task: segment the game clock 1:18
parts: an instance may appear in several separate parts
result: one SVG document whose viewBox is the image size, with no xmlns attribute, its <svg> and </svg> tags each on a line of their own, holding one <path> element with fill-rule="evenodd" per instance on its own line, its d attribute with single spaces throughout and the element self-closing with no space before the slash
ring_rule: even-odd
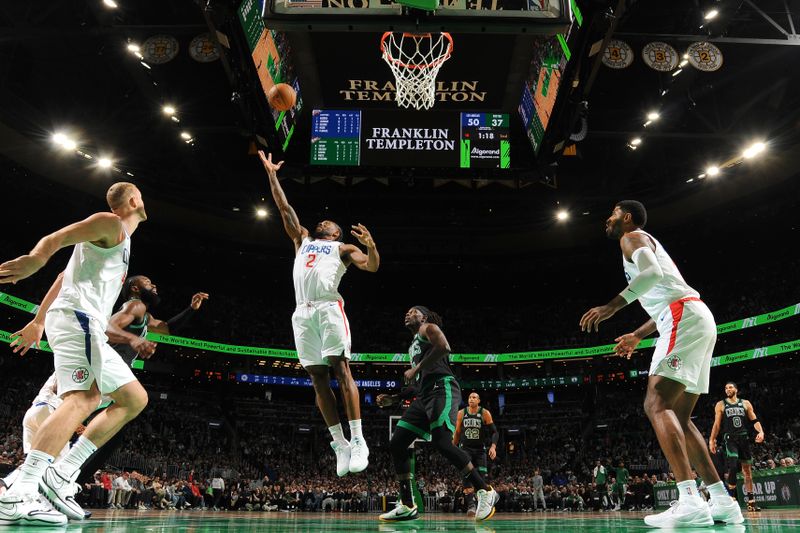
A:
<svg viewBox="0 0 800 533">
<path fill-rule="evenodd" d="M 510 168 L 510 158 L 509 115 L 492 113 L 461 113 L 461 143 L 460 168 Z"/>
</svg>

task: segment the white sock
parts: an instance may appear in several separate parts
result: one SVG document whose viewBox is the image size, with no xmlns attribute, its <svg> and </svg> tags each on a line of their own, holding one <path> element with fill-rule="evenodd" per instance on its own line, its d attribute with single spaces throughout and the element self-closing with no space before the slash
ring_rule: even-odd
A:
<svg viewBox="0 0 800 533">
<path fill-rule="evenodd" d="M 351 439 L 356 437 L 363 438 L 362 430 L 361 419 L 356 420 L 350 420 L 349 423 L 350 429 Z"/>
<path fill-rule="evenodd" d="M 80 436 L 67 455 L 55 465 L 56 469 L 65 477 L 72 479 L 73 475 L 80 471 L 83 464 L 98 448 L 86 437 Z"/>
<path fill-rule="evenodd" d="M 699 495 L 697 488 L 696 482 L 693 480 L 685 480 L 677 483 L 678 492 L 679 496 L 679 501 L 693 500 L 700 496 Z"/>
<path fill-rule="evenodd" d="M 347 440 L 344 438 L 343 429 L 340 423 L 333 426 L 327 427 L 333 439 L 333 441 L 339 444 L 349 444 Z"/>
<path fill-rule="evenodd" d="M 730 498 L 730 497 L 722 481 L 719 481 L 707 487 L 707 488 L 711 497 L 716 498 Z"/>
<path fill-rule="evenodd" d="M 38 484 L 43 475 L 45 470 L 54 460 L 53 456 L 38 450 L 32 450 L 27 456 L 24 463 L 20 468 L 20 473 L 12 489 L 16 494 L 38 494 Z"/>
</svg>

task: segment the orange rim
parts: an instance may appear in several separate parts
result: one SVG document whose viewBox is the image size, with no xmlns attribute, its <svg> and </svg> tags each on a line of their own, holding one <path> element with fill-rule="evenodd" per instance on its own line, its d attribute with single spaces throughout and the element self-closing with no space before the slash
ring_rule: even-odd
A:
<svg viewBox="0 0 800 533">
<path fill-rule="evenodd" d="M 393 32 L 386 31 L 383 35 L 380 43 L 380 47 L 383 57 L 388 59 L 392 64 L 405 68 L 414 70 L 419 69 L 436 67 L 446 61 L 452 54 L 454 44 L 451 35 L 447 32 L 442 32 L 442 35 L 448 40 L 447 51 L 442 56 L 432 63 L 420 64 L 408 64 L 401 61 L 390 56 L 387 50 L 386 44 L 386 40 Z M 411 37 L 432 38 L 430 33 L 417 34 L 408 32 L 403 32 L 403 37 Z"/>
</svg>

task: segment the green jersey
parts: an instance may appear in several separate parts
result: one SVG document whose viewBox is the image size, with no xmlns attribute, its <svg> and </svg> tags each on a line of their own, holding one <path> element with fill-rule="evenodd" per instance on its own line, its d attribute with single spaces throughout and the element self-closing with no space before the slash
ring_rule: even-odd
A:
<svg viewBox="0 0 800 533">
<path fill-rule="evenodd" d="M 614 470 L 616 470 L 616 476 L 617 482 L 623 484 L 627 484 L 629 480 L 629 473 L 627 469 L 623 467 L 618 467 Z"/>
</svg>

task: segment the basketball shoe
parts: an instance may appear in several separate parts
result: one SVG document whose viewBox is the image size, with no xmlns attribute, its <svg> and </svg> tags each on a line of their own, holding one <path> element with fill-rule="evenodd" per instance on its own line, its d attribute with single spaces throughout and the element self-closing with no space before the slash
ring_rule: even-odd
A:
<svg viewBox="0 0 800 533">
<path fill-rule="evenodd" d="M 358 473 L 364 471 L 368 465 L 369 450 L 364 438 L 359 436 L 351 438 L 350 444 L 349 473 Z"/>
<path fill-rule="evenodd" d="M 700 496 L 686 497 L 685 499 L 671 502 L 669 509 L 661 513 L 645 516 L 644 520 L 645 524 L 651 527 L 662 528 L 699 527 L 714 525 L 714 522 L 708 505 Z"/>
<path fill-rule="evenodd" d="M 476 522 L 490 519 L 495 514 L 495 506 L 498 502 L 500 498 L 499 494 L 490 486 L 488 490 L 481 489 L 477 491 L 477 507 L 475 517 Z"/>
<path fill-rule="evenodd" d="M 337 474 L 340 478 L 346 476 L 350 471 L 351 447 L 349 443 L 339 443 L 335 441 L 330 443 L 336 455 L 337 465 Z"/>
<path fill-rule="evenodd" d="M 729 497 L 713 498 L 709 499 L 708 504 L 712 517 L 716 521 L 721 521 L 730 524 L 738 524 L 743 523 L 744 519 L 742 514 L 738 502 Z"/>
<path fill-rule="evenodd" d="M 12 489 L 0 497 L 0 525 L 28 525 L 51 526 L 62 526 L 67 524 L 68 520 L 66 516 L 56 510 L 51 509 L 40 501 L 38 494 L 16 494 Z"/>
<path fill-rule="evenodd" d="M 404 504 L 400 501 L 398 501 L 394 509 L 386 513 L 384 513 L 379 516 L 379 520 L 389 522 L 414 520 L 419 517 L 418 513 L 417 506 L 409 507 Z"/>
<path fill-rule="evenodd" d="M 39 490 L 52 504 L 56 509 L 70 518 L 76 520 L 84 520 L 87 514 L 75 500 L 75 494 L 79 491 L 80 487 L 73 480 L 66 478 L 53 466 L 49 466 L 46 470 L 39 483 Z"/>
</svg>

